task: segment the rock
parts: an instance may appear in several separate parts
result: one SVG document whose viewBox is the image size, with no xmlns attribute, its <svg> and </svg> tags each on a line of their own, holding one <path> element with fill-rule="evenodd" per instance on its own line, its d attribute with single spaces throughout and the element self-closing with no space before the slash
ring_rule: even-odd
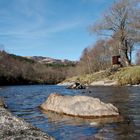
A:
<svg viewBox="0 0 140 140">
<path fill-rule="evenodd" d="M 118 85 L 117 81 L 111 80 L 104 80 L 100 81 L 95 81 L 90 84 L 92 86 L 117 86 Z"/>
<path fill-rule="evenodd" d="M 102 102 L 97 98 L 96 98 L 85 96 L 75 95 L 77 96 L 62 95 L 55 93 L 51 94 L 50 95 L 46 101 L 40 107 L 45 110 L 48 111 L 52 111 L 63 114 L 67 114 L 68 115 L 81 117 L 86 118 L 104 117 L 114 116 L 118 116 L 119 115 L 118 110 L 116 107 L 111 104 L 107 104 Z"/>
<path fill-rule="evenodd" d="M 5 103 L 3 98 L 1 96 L 0 99 L 0 107 L 6 108 L 7 107 Z"/>
<path fill-rule="evenodd" d="M 68 86 L 68 89 L 83 89 L 87 88 L 83 85 L 77 82 L 73 83 L 72 85 Z"/>
<path fill-rule="evenodd" d="M 70 86 L 74 84 L 74 82 L 60 82 L 62 83 L 58 83 L 57 85 L 62 86 Z"/>
<path fill-rule="evenodd" d="M 54 138 L 53 138 L 47 134 L 43 132 L 35 127 L 34 127 L 30 124 L 21 119 L 14 116 L 7 110 L 4 108 L 3 107 L 5 106 L 1 105 L 0 108 L 0 139 L 3 140 L 16 140 L 14 139 L 23 140 L 38 140 L 36 139 L 41 140 L 54 140 Z M 2 104 L 1 99 L 0 102 Z"/>
</svg>

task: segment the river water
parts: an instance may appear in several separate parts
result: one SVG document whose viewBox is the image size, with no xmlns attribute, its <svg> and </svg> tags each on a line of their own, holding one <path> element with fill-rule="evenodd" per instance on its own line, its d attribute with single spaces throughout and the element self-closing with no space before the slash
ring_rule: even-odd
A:
<svg viewBox="0 0 140 140">
<path fill-rule="evenodd" d="M 58 140 L 115 140 L 140 140 L 140 86 L 135 87 L 130 86 L 126 87 L 91 87 L 87 89 L 83 90 L 72 90 L 68 89 L 64 86 L 36 85 L 31 85 L 29 86 L 9 86 L 0 88 L 0 96 L 4 97 L 9 110 L 14 114 L 19 117 L 23 118 L 28 122 L 46 132 L 54 137 Z M 66 95 L 75 95 L 79 94 L 82 95 L 86 95 L 99 98 L 103 101 L 107 103 L 108 102 L 112 103 L 119 108 L 121 114 L 124 118 L 124 121 L 116 122 L 110 118 L 105 120 L 100 119 L 92 120 L 87 120 L 70 117 L 49 112 L 42 112 L 38 106 L 45 101 L 49 94 L 54 92 L 60 93 Z"/>
</svg>

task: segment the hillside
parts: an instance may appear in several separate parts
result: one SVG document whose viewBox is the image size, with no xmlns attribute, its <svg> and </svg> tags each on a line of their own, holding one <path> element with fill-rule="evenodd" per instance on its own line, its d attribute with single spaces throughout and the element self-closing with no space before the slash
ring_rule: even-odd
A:
<svg viewBox="0 0 140 140">
<path fill-rule="evenodd" d="M 66 78 L 68 72 L 67 70 L 75 66 L 74 64 L 60 65 L 52 63 L 51 66 L 49 63 L 49 65 L 45 63 L 41 63 L 33 59 L 30 59 L 26 57 L 19 56 L 12 54 L 8 54 L 8 53 L 4 51 L 0 51 L 0 85 L 4 85 L 23 84 L 55 84 L 59 82 L 60 82 Z"/>
<path fill-rule="evenodd" d="M 140 66 L 131 66 L 133 67 L 116 68 L 112 68 L 105 70 L 93 73 L 94 74 L 89 74 L 77 76 L 70 78 L 67 79 L 60 84 L 63 84 L 68 83 L 79 82 L 86 85 L 117 85 L 123 86 L 124 85 L 139 85 L 140 83 Z"/>
<path fill-rule="evenodd" d="M 64 60 L 51 58 L 50 57 L 36 56 L 27 56 L 29 57 L 25 57 L 27 58 L 34 61 L 38 62 L 42 64 L 55 65 L 66 65 L 64 66 L 74 65 L 78 62 L 76 61 L 72 61 L 65 59 Z"/>
</svg>

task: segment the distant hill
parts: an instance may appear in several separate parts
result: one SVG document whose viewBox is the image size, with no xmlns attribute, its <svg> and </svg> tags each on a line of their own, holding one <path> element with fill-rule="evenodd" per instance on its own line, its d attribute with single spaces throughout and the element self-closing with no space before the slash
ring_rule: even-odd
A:
<svg viewBox="0 0 140 140">
<path fill-rule="evenodd" d="M 10 54 L 4 51 L 0 51 L 0 85 L 7 85 L 30 84 L 56 84 L 64 80 L 67 76 L 71 68 L 75 67 L 76 62 L 69 61 L 65 60 L 65 61 L 55 59 L 47 57 L 41 57 L 36 56 L 30 57 L 25 57 L 19 56 L 12 54 Z"/>
<path fill-rule="evenodd" d="M 38 56 L 27 56 L 29 57 L 25 57 L 27 58 L 38 62 L 44 64 L 52 64 L 65 65 L 74 65 L 78 62 L 76 61 L 71 61 L 66 59 L 60 60 L 62 59 L 56 59 L 48 57 Z"/>
</svg>

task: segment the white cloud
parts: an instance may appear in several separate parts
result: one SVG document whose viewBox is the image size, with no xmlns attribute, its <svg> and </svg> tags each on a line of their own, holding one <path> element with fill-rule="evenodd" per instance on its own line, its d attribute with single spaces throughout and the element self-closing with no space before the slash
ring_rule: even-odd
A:
<svg viewBox="0 0 140 140">
<path fill-rule="evenodd" d="M 70 21 L 62 21 L 57 23 L 53 25 L 47 26 L 42 27 L 40 24 L 33 26 L 26 26 L 26 28 L 24 28 L 16 27 L 12 29 L 12 28 L 9 30 L 0 31 L 0 36 L 11 36 L 13 38 L 29 38 L 36 39 L 41 38 L 43 37 L 48 38 L 54 35 L 54 34 L 63 32 L 76 28 L 80 26 L 82 26 L 82 20 L 76 20 L 72 21 L 72 20 Z"/>
<path fill-rule="evenodd" d="M 54 25 L 52 25 L 54 26 L 48 29 L 47 30 L 48 33 L 54 33 L 66 31 L 77 27 L 81 25 L 81 21 L 80 20 L 77 20 L 73 21 L 66 21 L 60 22 Z"/>
</svg>

